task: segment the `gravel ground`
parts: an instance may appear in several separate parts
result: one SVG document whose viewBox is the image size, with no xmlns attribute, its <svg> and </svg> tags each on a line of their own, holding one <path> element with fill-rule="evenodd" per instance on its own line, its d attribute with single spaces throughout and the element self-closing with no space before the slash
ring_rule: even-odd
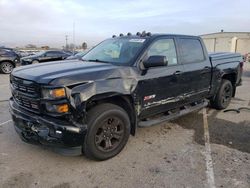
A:
<svg viewBox="0 0 250 188">
<path fill-rule="evenodd" d="M 0 74 L 0 78 L 0 187 L 52 187 L 56 188 L 83 187 L 184 187 L 207 187 L 206 164 L 205 158 L 204 131 L 202 117 L 202 111 L 189 114 L 173 121 L 159 125 L 147 128 L 139 128 L 135 137 L 131 136 L 127 145 L 123 151 L 117 156 L 109 160 L 102 162 L 98 162 L 89 160 L 83 156 L 64 156 L 53 151 L 45 147 L 27 144 L 21 141 L 15 132 L 11 121 L 3 124 L 2 123 L 10 119 L 10 115 L 8 111 L 8 102 L 4 101 L 9 98 L 8 76 Z M 212 109 L 208 109 L 208 122 L 210 138 L 212 160 L 216 187 L 245 187 L 250 188 L 250 111 L 242 109 L 241 113 L 217 111 Z M 243 86 L 238 88 L 236 96 L 231 103 L 229 108 L 250 107 L 250 63 L 245 68 Z"/>
</svg>

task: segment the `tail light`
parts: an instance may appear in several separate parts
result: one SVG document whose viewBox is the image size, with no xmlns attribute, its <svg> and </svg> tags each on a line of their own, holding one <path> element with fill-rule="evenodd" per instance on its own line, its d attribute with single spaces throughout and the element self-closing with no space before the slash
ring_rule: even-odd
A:
<svg viewBox="0 0 250 188">
<path fill-rule="evenodd" d="M 244 56 L 242 56 L 242 61 L 240 63 L 240 67 L 242 71 L 243 69 L 244 63 L 246 60 L 246 55 Z"/>
<path fill-rule="evenodd" d="M 243 60 L 241 63 L 240 61 L 240 67 L 243 71 L 244 62 Z"/>
</svg>

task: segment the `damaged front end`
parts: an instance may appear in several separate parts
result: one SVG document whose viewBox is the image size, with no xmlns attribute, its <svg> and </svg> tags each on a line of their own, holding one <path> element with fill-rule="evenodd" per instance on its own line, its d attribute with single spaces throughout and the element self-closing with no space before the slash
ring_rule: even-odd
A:
<svg viewBox="0 0 250 188">
<path fill-rule="evenodd" d="M 10 85 L 12 96 L 9 101 L 10 111 L 14 124 L 15 130 L 24 141 L 30 143 L 47 145 L 59 147 L 73 147 L 82 146 L 83 141 L 88 127 L 84 124 L 77 123 L 74 119 L 71 111 L 72 107 L 70 104 L 68 96 L 69 91 L 63 87 L 45 86 L 36 83 L 36 82 L 12 76 L 10 78 Z"/>
<path fill-rule="evenodd" d="M 52 79 L 48 84 L 38 84 L 37 82 L 15 76 L 15 71 L 10 80 L 11 84 L 10 84 L 12 95 L 10 99 L 10 110 L 16 131 L 25 142 L 62 147 L 74 147 L 81 146 L 84 142 L 84 138 L 87 132 L 87 111 L 88 105 L 95 101 L 106 99 L 113 96 L 130 95 L 134 90 L 137 84 L 133 69 L 129 68 L 125 69 L 115 68 L 112 66 L 104 66 L 110 69 L 105 68 L 103 71 L 99 70 L 98 74 L 94 72 L 83 74 L 76 74 L 69 77 L 65 76 Z"/>
<path fill-rule="evenodd" d="M 81 146 L 83 142 L 87 129 L 87 126 L 82 125 L 81 127 L 74 125 L 74 122 L 70 122 L 65 120 L 61 120 L 57 118 L 53 117 L 44 116 L 36 115 L 27 111 L 25 111 L 18 106 L 12 97 L 10 100 L 10 110 L 12 117 L 14 125 L 16 131 L 22 139 L 26 142 L 35 144 L 39 144 L 55 146 L 62 147 L 72 147 Z"/>
</svg>

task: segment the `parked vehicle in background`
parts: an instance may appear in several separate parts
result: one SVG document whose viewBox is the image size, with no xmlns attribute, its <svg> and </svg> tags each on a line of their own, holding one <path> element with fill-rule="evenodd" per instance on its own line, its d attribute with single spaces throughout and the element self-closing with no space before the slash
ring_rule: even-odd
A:
<svg viewBox="0 0 250 188">
<path fill-rule="evenodd" d="M 43 51 L 39 52 L 34 55 L 29 56 L 21 58 L 21 65 L 24 65 L 33 64 L 46 62 L 53 61 L 63 60 L 70 56 L 72 54 L 62 51 L 58 51 L 55 50 L 51 51 Z"/>
<path fill-rule="evenodd" d="M 15 67 L 20 65 L 20 55 L 14 50 L 10 48 L 6 48 L 2 47 L 0 49 L 0 71 L 5 74 L 8 74 L 12 72 L 12 71 Z"/>
<path fill-rule="evenodd" d="M 135 135 L 138 126 L 145 127 L 175 118 L 206 106 L 209 99 L 213 108 L 220 109 L 226 108 L 235 94 L 237 86 L 241 85 L 241 78 L 243 67 L 243 60 L 241 55 L 236 53 L 214 53 L 209 55 L 201 38 L 196 36 L 176 35 L 141 33 L 135 35 L 123 35 L 105 40 L 87 53 L 82 60 L 54 62 L 44 65 L 35 65 L 31 67 L 21 67 L 14 70 L 10 77 L 10 84 L 12 96 L 10 100 L 10 110 L 16 131 L 25 142 L 35 143 L 67 148 L 77 148 L 84 152 L 87 157 L 98 160 L 106 160 L 116 155 L 123 149 L 127 142 L 130 134 Z"/>
<path fill-rule="evenodd" d="M 88 51 L 83 51 L 79 52 L 74 55 L 72 55 L 66 58 L 66 60 L 71 60 L 76 59 L 81 60 L 83 57 L 87 52 Z"/>
<path fill-rule="evenodd" d="M 34 55 L 40 51 L 29 51 L 19 50 L 19 55 L 20 53 L 21 58 L 24 57 L 25 57 L 29 56 Z"/>
</svg>

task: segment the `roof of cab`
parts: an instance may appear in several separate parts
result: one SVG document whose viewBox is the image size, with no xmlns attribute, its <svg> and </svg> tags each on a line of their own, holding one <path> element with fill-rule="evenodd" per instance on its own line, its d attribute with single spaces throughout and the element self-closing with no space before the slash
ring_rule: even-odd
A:
<svg viewBox="0 0 250 188">
<path fill-rule="evenodd" d="M 156 33 L 150 34 L 152 33 L 138 34 L 138 33 L 134 35 L 127 33 L 129 34 L 125 35 L 121 34 L 117 36 L 115 35 L 112 36 L 112 38 L 151 38 L 166 37 L 178 37 L 193 38 L 200 38 L 200 36 L 185 35 L 181 34 L 168 34 Z"/>
</svg>

